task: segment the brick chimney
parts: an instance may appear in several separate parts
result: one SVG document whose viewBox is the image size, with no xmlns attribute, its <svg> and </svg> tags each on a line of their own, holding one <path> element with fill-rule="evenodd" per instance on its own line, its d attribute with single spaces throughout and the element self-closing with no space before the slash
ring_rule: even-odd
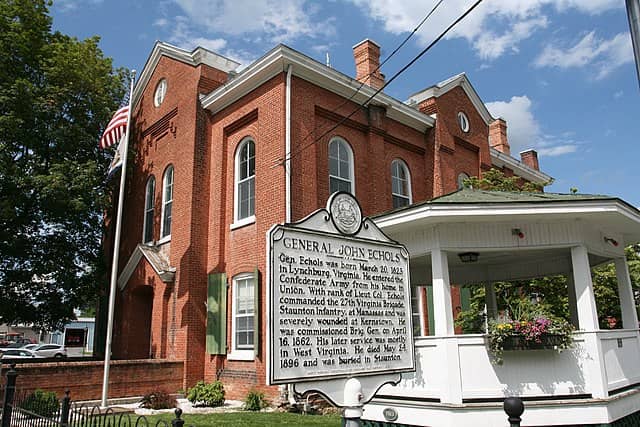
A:
<svg viewBox="0 0 640 427">
<path fill-rule="evenodd" d="M 367 84 L 376 89 L 380 89 L 384 84 L 384 75 L 378 70 L 374 72 L 380 65 L 380 46 L 370 39 L 366 39 L 353 46 L 353 51 L 356 68 L 356 79 L 361 82 Z"/>
<path fill-rule="evenodd" d="M 489 128 L 489 145 L 492 147 L 505 154 L 510 155 L 510 146 L 507 139 L 507 125 L 505 119 L 499 118 L 490 123 Z"/>
<path fill-rule="evenodd" d="M 532 149 L 531 149 L 521 152 L 520 153 L 521 161 L 526 165 L 532 168 L 532 169 L 539 170 L 539 168 L 538 155 L 536 151 Z"/>
</svg>

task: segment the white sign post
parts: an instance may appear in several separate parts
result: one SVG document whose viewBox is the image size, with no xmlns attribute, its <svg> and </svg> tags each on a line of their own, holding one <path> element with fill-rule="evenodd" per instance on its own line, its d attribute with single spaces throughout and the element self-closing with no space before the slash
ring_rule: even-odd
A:
<svg viewBox="0 0 640 427">
<path fill-rule="evenodd" d="M 349 408 L 362 407 L 384 383 L 398 383 L 401 373 L 415 370 L 412 327 L 408 252 L 404 247 L 385 236 L 369 218 L 363 218 L 357 201 L 349 193 L 336 193 L 329 199 L 327 209 L 318 210 L 297 224 L 275 225 L 268 233 L 268 266 L 268 383 L 273 384 L 295 383 L 297 392 L 318 391 L 339 406 Z"/>
</svg>

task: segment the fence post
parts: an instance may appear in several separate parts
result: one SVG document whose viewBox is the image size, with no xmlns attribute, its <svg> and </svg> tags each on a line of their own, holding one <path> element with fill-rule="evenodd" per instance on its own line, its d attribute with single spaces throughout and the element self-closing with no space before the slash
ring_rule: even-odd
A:
<svg viewBox="0 0 640 427">
<path fill-rule="evenodd" d="M 68 388 L 65 392 L 65 396 L 62 400 L 60 420 L 61 425 L 64 427 L 68 426 L 69 422 L 70 406 L 71 401 L 70 398 L 70 391 Z"/>
<path fill-rule="evenodd" d="M 171 421 L 172 425 L 172 427 L 183 427 L 185 423 L 185 421 L 184 420 L 180 418 L 182 414 L 183 411 L 179 408 L 177 408 L 174 412 L 176 417 L 175 419 Z"/>
<path fill-rule="evenodd" d="M 522 400 L 518 397 L 507 397 L 504 401 L 503 407 L 505 412 L 508 416 L 508 420 L 510 424 L 510 427 L 520 427 L 521 420 L 521 416 L 524 411 L 524 404 Z"/>
<path fill-rule="evenodd" d="M 10 427 L 11 423 L 13 400 L 15 392 L 16 381 L 18 373 L 15 369 L 15 363 L 12 363 L 10 369 L 6 375 L 6 383 L 4 400 L 3 404 L 2 419 L 1 427 Z M 1 368 L 1 362 L 0 365 Z"/>
</svg>

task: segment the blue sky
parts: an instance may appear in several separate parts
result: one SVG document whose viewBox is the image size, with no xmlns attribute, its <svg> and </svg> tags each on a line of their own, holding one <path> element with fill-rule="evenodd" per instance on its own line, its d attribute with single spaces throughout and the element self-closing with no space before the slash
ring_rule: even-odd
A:
<svg viewBox="0 0 640 427">
<path fill-rule="evenodd" d="M 538 149 L 541 168 L 556 180 L 546 191 L 567 192 L 574 186 L 582 193 L 617 195 L 635 206 L 640 206 L 640 192 L 637 187 L 640 156 L 640 92 L 635 69 L 624 0 L 486 0 L 412 67 L 386 89 L 388 94 L 405 101 L 411 94 L 464 71 L 494 116 L 503 116 L 507 121 L 512 154 L 530 148 Z M 367 37 L 381 44 L 383 61 L 438 1 L 434 0 L 338 0 L 316 1 L 292 0 L 56 0 L 51 10 L 54 29 L 81 38 L 99 35 L 105 55 L 112 57 L 116 66 L 141 69 L 157 39 L 188 49 L 200 45 L 248 65 L 280 42 L 323 62 L 328 51 L 333 68 L 351 76 L 355 74 L 351 46 Z M 445 0 L 414 37 L 381 69 L 389 78 L 408 62 L 472 4 L 473 0 Z"/>
</svg>

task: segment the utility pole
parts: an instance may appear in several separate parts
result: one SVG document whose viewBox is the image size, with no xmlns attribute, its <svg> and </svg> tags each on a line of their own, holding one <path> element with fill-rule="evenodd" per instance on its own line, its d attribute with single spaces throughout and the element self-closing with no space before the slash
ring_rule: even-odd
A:
<svg viewBox="0 0 640 427">
<path fill-rule="evenodd" d="M 634 53 L 636 66 L 637 76 L 639 84 L 640 86 L 640 0 L 626 0 L 626 5 Z"/>
</svg>

